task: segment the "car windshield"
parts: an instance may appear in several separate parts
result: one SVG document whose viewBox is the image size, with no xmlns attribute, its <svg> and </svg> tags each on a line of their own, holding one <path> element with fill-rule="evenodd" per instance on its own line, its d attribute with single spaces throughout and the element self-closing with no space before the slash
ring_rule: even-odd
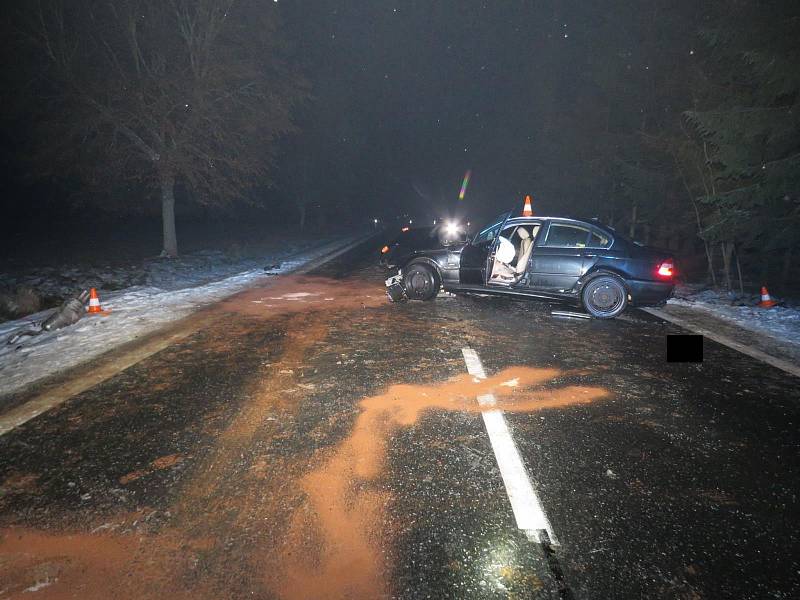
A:
<svg viewBox="0 0 800 600">
<path fill-rule="evenodd" d="M 509 212 L 505 212 L 491 221 L 491 223 L 479 231 L 474 238 L 472 243 L 476 245 L 492 241 L 495 239 L 503 223 L 506 221 L 510 214 Z"/>
</svg>

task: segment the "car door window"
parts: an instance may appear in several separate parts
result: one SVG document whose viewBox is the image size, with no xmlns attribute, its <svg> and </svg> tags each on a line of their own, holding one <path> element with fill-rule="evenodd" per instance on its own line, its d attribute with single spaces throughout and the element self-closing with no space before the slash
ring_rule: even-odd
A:
<svg viewBox="0 0 800 600">
<path fill-rule="evenodd" d="M 499 217 L 490 225 L 481 230 L 472 241 L 473 245 L 486 245 L 495 240 L 501 227 L 509 215 L 509 213 L 505 213 Z"/>
<path fill-rule="evenodd" d="M 500 236 L 505 238 L 514 243 L 517 241 L 514 239 L 514 235 L 517 229 L 517 225 L 512 225 L 514 226 L 506 227 L 500 234 Z"/>
<path fill-rule="evenodd" d="M 587 246 L 587 242 L 591 233 L 589 229 L 571 224 L 551 224 L 545 241 L 543 246 L 550 247 L 583 248 Z"/>
<path fill-rule="evenodd" d="M 483 230 L 477 234 L 473 242 L 476 245 L 481 245 L 493 241 L 496 237 L 501 224 L 498 223 Z"/>
<path fill-rule="evenodd" d="M 589 239 L 589 247 L 596 248 L 606 248 L 610 247 L 611 243 L 611 238 L 607 235 L 601 232 L 593 230 Z"/>
</svg>

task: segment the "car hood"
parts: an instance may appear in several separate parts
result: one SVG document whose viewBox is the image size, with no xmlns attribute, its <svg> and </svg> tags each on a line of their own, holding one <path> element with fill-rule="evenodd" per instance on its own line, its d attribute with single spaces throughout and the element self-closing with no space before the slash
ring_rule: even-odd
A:
<svg viewBox="0 0 800 600">
<path fill-rule="evenodd" d="M 406 251 L 449 250 L 447 251 L 460 251 L 466 244 L 466 242 L 459 242 L 446 244 L 442 242 L 437 234 L 428 230 L 413 230 L 410 232 L 402 234 L 391 241 L 388 245 L 393 249 L 400 248 Z"/>
</svg>

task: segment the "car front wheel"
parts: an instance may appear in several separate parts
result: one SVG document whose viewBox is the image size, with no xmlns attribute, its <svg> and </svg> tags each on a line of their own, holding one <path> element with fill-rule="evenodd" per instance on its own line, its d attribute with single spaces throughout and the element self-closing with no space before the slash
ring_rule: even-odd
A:
<svg viewBox="0 0 800 600">
<path fill-rule="evenodd" d="M 596 318 L 605 319 L 615 318 L 624 311 L 627 305 L 627 291 L 624 284 L 619 278 L 609 275 L 601 275 L 591 280 L 584 286 L 581 296 L 583 305 L 586 311 Z"/>
<path fill-rule="evenodd" d="M 404 276 L 403 280 L 407 295 L 409 299 L 420 300 L 431 300 L 438 294 L 440 285 L 437 275 L 432 268 L 421 264 L 416 264 L 409 267 Z"/>
</svg>

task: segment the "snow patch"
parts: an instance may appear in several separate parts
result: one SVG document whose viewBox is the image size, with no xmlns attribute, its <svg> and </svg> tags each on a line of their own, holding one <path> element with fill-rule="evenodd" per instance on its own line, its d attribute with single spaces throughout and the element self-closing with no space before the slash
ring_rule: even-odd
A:
<svg viewBox="0 0 800 600">
<path fill-rule="evenodd" d="M 733 294 L 711 289 L 705 289 L 699 286 L 682 285 L 676 287 L 675 296 L 668 301 L 669 305 L 689 307 L 708 312 L 721 319 L 731 322 L 744 329 L 759 333 L 764 333 L 782 341 L 800 346 L 800 306 L 790 301 L 781 302 L 781 306 L 769 308 L 761 308 L 757 306 L 760 296 L 756 294 Z"/>
<path fill-rule="evenodd" d="M 192 277 L 186 278 L 175 272 L 173 280 L 168 277 L 169 263 L 165 263 L 159 272 L 158 285 L 134 285 L 125 289 L 105 293 L 101 291 L 101 306 L 110 313 L 103 316 L 87 315 L 80 320 L 78 325 L 32 337 L 26 337 L 12 345 L 5 343 L 12 333 L 29 328 L 33 322 L 43 321 L 51 312 L 45 311 L 17 320 L 0 323 L 0 396 L 10 394 L 39 379 L 89 360 L 133 339 L 155 331 L 203 307 L 217 302 L 244 289 L 273 279 L 275 274 L 287 274 L 356 240 L 360 235 L 331 241 L 327 240 L 303 251 L 289 255 L 279 252 L 258 258 L 259 265 L 281 262 L 278 267 L 265 274 L 262 266 L 248 269 L 225 278 L 196 285 L 204 277 L 198 270 L 192 270 Z M 300 300 L 311 293 L 286 294 L 288 300 Z M 216 272 L 212 265 L 205 276 L 210 278 Z"/>
<path fill-rule="evenodd" d="M 301 300 L 308 297 L 312 296 L 316 296 L 320 295 L 319 293 L 305 292 L 296 292 L 294 293 L 288 293 L 281 296 L 275 297 L 269 297 L 270 300 Z"/>
<path fill-rule="evenodd" d="M 37 583 L 23 590 L 23 593 L 36 592 L 55 583 L 58 580 L 48 580 L 50 579 Z"/>
</svg>

